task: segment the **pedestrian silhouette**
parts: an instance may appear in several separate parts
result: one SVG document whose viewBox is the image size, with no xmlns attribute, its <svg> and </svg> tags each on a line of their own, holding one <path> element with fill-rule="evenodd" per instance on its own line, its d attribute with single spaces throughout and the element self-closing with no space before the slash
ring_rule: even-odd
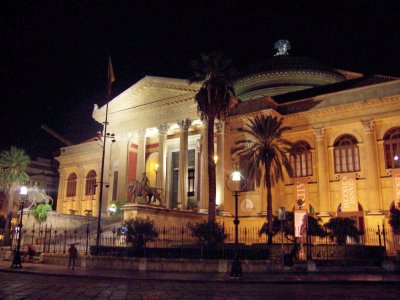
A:
<svg viewBox="0 0 400 300">
<path fill-rule="evenodd" d="M 70 269 L 74 270 L 77 257 L 78 257 L 78 251 L 75 245 L 76 244 L 71 244 L 68 250 L 69 256 L 69 260 L 68 269 Z"/>
</svg>

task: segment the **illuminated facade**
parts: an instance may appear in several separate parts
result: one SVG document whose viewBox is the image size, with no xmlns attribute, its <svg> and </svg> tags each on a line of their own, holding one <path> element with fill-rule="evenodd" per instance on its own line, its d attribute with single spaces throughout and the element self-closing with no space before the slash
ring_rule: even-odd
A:
<svg viewBox="0 0 400 300">
<path fill-rule="evenodd" d="M 290 159 L 295 171 L 295 178 L 287 178 L 273 188 L 273 212 L 282 206 L 291 211 L 296 205 L 296 199 L 304 199 L 307 210 L 322 217 L 337 216 L 350 216 L 356 218 L 360 227 L 381 224 L 391 206 L 400 200 L 400 166 L 398 158 L 400 147 L 400 79 L 386 76 L 364 76 L 358 73 L 332 69 L 316 61 L 300 57 L 293 57 L 284 53 L 264 62 L 245 68 L 234 84 L 237 95 L 242 102 L 233 110 L 225 122 L 215 122 L 215 147 L 218 158 L 216 170 L 217 176 L 217 202 L 220 216 L 233 214 L 233 197 L 225 186 L 225 180 L 232 170 L 232 164 L 235 160 L 242 166 L 246 163 L 230 154 L 231 147 L 242 134 L 237 130 L 246 123 L 246 119 L 258 114 L 268 114 L 284 118 L 284 124 L 293 128 L 284 136 L 299 146 Z M 128 182 L 141 177 L 145 171 L 152 185 L 162 189 L 163 204 L 170 209 L 178 207 L 185 209 L 195 201 L 201 213 L 207 212 L 207 168 L 204 155 L 209 146 L 204 135 L 208 130 L 200 120 L 194 96 L 200 87 L 199 83 L 190 83 L 186 80 L 146 76 L 109 102 L 108 132 L 115 134 L 116 143 L 106 142 L 104 180 L 107 184 L 103 211 L 107 211 L 107 205 L 116 200 L 129 200 L 132 196 L 128 190 Z M 98 215 L 99 180 L 101 167 L 102 145 L 100 141 L 91 140 L 81 144 L 63 148 L 57 159 L 60 163 L 60 179 L 57 212 Z M 249 182 L 247 191 L 240 194 L 240 215 L 260 223 L 265 220 L 266 204 L 266 189 Z M 101 124 L 105 119 L 105 106 L 93 111 L 93 118 Z"/>
</svg>

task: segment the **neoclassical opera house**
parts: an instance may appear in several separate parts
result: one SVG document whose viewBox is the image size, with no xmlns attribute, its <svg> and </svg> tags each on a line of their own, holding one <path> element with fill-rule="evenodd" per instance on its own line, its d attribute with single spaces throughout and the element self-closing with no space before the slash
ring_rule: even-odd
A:
<svg viewBox="0 0 400 300">
<path fill-rule="evenodd" d="M 400 200 L 400 197 L 400 78 L 377 75 L 365 75 L 331 68 L 313 59 L 292 56 L 284 52 L 264 62 L 255 64 L 243 69 L 234 83 L 236 94 L 241 101 L 224 122 L 215 122 L 215 145 L 207 145 L 205 124 L 200 121 L 194 97 L 201 84 L 182 79 L 146 76 L 109 102 L 108 109 L 108 132 L 115 134 L 115 142 L 106 139 L 104 178 L 105 183 L 102 211 L 106 212 L 109 205 L 114 201 L 128 201 L 126 212 L 149 215 L 151 210 L 158 212 L 162 210 L 164 215 L 175 215 L 187 221 L 207 212 L 208 179 L 205 155 L 207 147 L 213 146 L 218 157 L 216 163 L 218 215 L 222 218 L 230 218 L 234 212 L 234 198 L 225 185 L 226 178 L 231 174 L 234 160 L 243 168 L 246 162 L 231 157 L 230 149 L 241 134 L 238 129 L 246 124 L 247 119 L 259 114 L 283 117 L 285 125 L 293 128 L 284 136 L 298 145 L 298 152 L 290 157 L 295 173 L 293 178 L 286 177 L 284 181 L 275 186 L 273 192 L 273 212 L 282 206 L 291 211 L 296 205 L 296 199 L 305 200 L 304 208 L 320 217 L 346 216 L 355 218 L 359 227 L 374 227 L 387 219 L 389 208 Z M 98 215 L 99 196 L 102 155 L 102 142 L 94 140 L 63 148 L 57 159 L 60 163 L 60 177 L 57 212 L 62 213 L 88 214 Z M 239 195 L 239 212 L 243 223 L 261 224 L 265 221 L 266 203 L 266 192 L 264 187 L 258 187 L 248 181 L 246 190 Z M 128 182 L 142 177 L 144 171 L 147 175 L 151 186 L 159 188 L 163 207 L 129 203 L 133 197 L 128 188 Z M 106 115 L 106 106 L 93 110 L 93 118 L 103 125 Z M 185 210 L 197 205 L 197 214 Z M 162 219 L 155 217 L 156 223 Z"/>
</svg>

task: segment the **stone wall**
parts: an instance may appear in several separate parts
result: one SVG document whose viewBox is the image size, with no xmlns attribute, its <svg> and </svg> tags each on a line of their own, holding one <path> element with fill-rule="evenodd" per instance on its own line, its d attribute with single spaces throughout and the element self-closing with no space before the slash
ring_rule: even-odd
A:
<svg viewBox="0 0 400 300">
<path fill-rule="evenodd" d="M 66 214 L 60 214 L 53 211 L 49 212 L 48 211 L 47 220 L 41 224 L 36 221 L 31 212 L 27 211 L 24 211 L 23 220 L 23 227 L 31 229 L 34 225 L 36 229 L 41 226 L 45 226 L 55 228 L 59 228 L 74 229 L 86 224 L 90 223 L 95 222 L 97 218 L 93 217 L 82 216 Z"/>
<path fill-rule="evenodd" d="M 174 259 L 152 258 L 115 257 L 103 256 L 80 256 L 77 261 L 76 266 L 89 269 L 102 269 L 125 270 L 137 271 L 160 272 L 187 272 L 206 273 L 208 272 L 229 273 L 231 269 L 231 260 L 216 260 L 194 259 Z M 243 273 L 280 272 L 289 270 L 284 268 L 282 264 L 271 261 L 259 260 L 241 260 Z M 67 269 L 68 261 L 68 254 L 63 254 L 43 253 L 41 256 L 41 261 L 46 264 L 59 265 L 64 265 Z M 289 271 L 298 271 L 303 272 L 307 270 L 307 266 L 305 262 L 297 262 Z"/>
</svg>

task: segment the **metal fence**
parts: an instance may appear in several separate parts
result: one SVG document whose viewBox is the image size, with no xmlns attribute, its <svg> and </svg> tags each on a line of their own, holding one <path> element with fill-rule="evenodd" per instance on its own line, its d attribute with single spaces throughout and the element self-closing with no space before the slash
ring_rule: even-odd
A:
<svg viewBox="0 0 400 300">
<path fill-rule="evenodd" d="M 80 254 L 90 255 L 90 247 L 96 245 L 96 230 L 88 224 L 77 229 L 55 228 L 47 225 L 29 228 L 23 228 L 21 239 L 21 249 L 26 250 L 27 245 L 32 245 L 38 253 L 67 253 L 70 244 L 75 243 Z M 308 246 L 305 242 L 304 247 L 310 248 L 311 255 L 315 258 L 325 259 L 350 257 L 355 248 L 366 254 L 368 246 L 380 247 L 382 255 L 395 256 L 400 249 L 400 235 L 395 235 L 387 228 L 366 228 L 359 242 L 347 238 L 345 245 L 338 247 L 336 241 L 326 237 L 310 237 Z M 162 227 L 156 229 L 159 237 L 146 243 L 147 255 L 158 255 L 154 249 L 162 252 L 162 256 L 172 255 L 176 257 L 204 257 L 204 245 L 198 243 L 197 239 L 192 236 L 191 230 L 187 227 Z M 267 239 L 266 235 L 259 235 L 260 227 L 239 227 L 240 257 L 245 258 L 255 258 L 278 257 L 293 250 L 293 238 L 287 238 L 280 232 L 273 237 L 273 245 L 266 247 Z M 100 245 L 107 247 L 127 247 L 126 238 L 117 227 L 107 227 L 101 234 Z M 227 258 L 233 256 L 234 227 L 224 227 L 226 238 L 224 243 L 219 249 L 221 253 L 217 255 Z M 19 233 L 17 226 L 9 233 L 12 249 L 15 249 Z M 5 246 L 7 232 L 0 232 L 0 249 Z"/>
</svg>

